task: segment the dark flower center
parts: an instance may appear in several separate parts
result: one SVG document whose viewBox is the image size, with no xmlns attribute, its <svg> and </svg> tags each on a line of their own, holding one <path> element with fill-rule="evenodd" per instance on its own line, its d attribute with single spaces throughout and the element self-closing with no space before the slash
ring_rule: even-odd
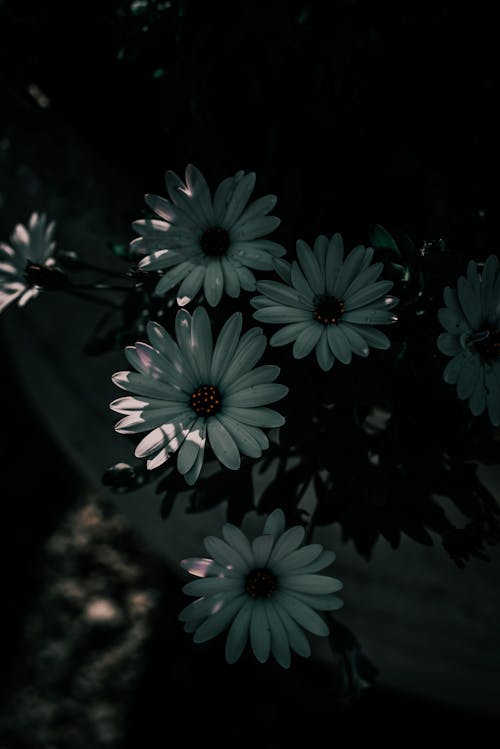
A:
<svg viewBox="0 0 500 749">
<path fill-rule="evenodd" d="M 195 390 L 191 396 L 191 406 L 195 412 L 197 414 L 201 416 L 210 416 L 220 411 L 221 407 L 221 397 L 217 388 L 212 385 L 201 385 Z"/>
<path fill-rule="evenodd" d="M 68 279 L 65 273 L 55 267 L 50 267 L 28 260 L 25 267 L 24 274 L 26 281 L 29 286 L 37 286 L 49 291 L 57 291 L 65 288 L 68 284 Z"/>
<path fill-rule="evenodd" d="M 490 328 L 484 332 L 484 337 L 475 343 L 476 350 L 483 361 L 490 361 L 500 357 L 500 329 L 496 329 Z"/>
<path fill-rule="evenodd" d="M 271 571 L 266 568 L 253 569 L 247 576 L 245 583 L 245 590 L 248 595 L 253 598 L 270 598 L 277 588 L 277 581 L 276 577 Z"/>
<path fill-rule="evenodd" d="M 212 227 L 205 230 L 200 240 L 201 247 L 204 253 L 209 256 L 218 257 L 224 255 L 229 248 L 230 240 L 228 232 L 221 227 Z"/>
<path fill-rule="evenodd" d="M 344 302 L 333 296 L 327 295 L 316 297 L 316 306 L 313 312 L 313 318 L 317 321 L 326 325 L 334 324 L 338 324 L 344 310 Z"/>
</svg>

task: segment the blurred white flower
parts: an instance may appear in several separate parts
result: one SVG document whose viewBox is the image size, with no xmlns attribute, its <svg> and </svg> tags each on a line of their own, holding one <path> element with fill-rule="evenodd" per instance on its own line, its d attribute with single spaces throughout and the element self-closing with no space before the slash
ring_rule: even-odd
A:
<svg viewBox="0 0 500 749">
<path fill-rule="evenodd" d="M 55 221 L 47 224 L 46 215 L 33 212 L 30 217 L 27 226 L 20 224 L 16 225 L 10 237 L 10 244 L 0 242 L 0 312 L 8 305 L 17 300 L 18 306 L 22 307 L 32 298 L 38 295 L 40 288 L 40 272 L 53 266 L 55 261 L 52 256 L 56 244 L 52 240 L 55 225 Z"/>
<path fill-rule="evenodd" d="M 272 270 L 272 258 L 285 254 L 284 248 L 275 242 L 262 238 L 279 226 L 280 218 L 267 215 L 276 203 L 275 195 L 266 195 L 248 205 L 255 183 L 255 173 L 238 172 L 235 176 L 224 179 L 217 188 L 213 200 L 207 183 L 200 171 L 192 165 L 187 166 L 184 183 L 174 172 L 166 172 L 166 185 L 170 200 L 154 195 L 145 195 L 145 201 L 160 218 L 139 220 L 132 225 L 141 236 L 131 242 L 131 252 L 147 255 L 138 263 L 141 270 L 167 270 L 156 286 L 155 294 L 160 296 L 180 284 L 177 294 L 177 301 L 180 306 L 188 304 L 202 288 L 209 306 L 217 306 L 224 292 L 231 297 L 238 297 L 241 289 L 255 291 L 255 277 L 250 269 Z"/>
<path fill-rule="evenodd" d="M 303 526 L 294 526 L 285 531 L 285 518 L 282 509 L 276 509 L 268 517 L 261 535 L 250 542 L 240 529 L 229 523 L 222 526 L 223 540 L 209 535 L 205 540 L 205 547 L 212 558 L 192 558 L 183 560 L 180 565 L 193 575 L 202 578 L 184 585 L 184 593 L 199 597 L 178 615 L 188 632 L 194 632 L 194 642 L 201 643 L 213 638 L 229 627 L 225 649 L 227 662 L 234 663 L 240 657 L 248 640 L 257 659 L 265 663 L 271 653 L 281 666 L 288 668 L 291 662 L 291 649 L 303 657 L 308 657 L 312 651 L 303 630 L 325 637 L 330 629 L 317 610 L 333 611 L 342 607 L 343 602 L 333 594 L 343 587 L 340 581 L 330 576 L 315 574 L 335 561 L 335 553 L 326 550 L 319 544 L 302 545 L 305 533 Z"/>
</svg>

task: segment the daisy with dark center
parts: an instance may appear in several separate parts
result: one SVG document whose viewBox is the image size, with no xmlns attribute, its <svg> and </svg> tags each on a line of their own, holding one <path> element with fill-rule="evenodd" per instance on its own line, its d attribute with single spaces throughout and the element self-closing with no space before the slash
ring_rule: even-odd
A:
<svg viewBox="0 0 500 749">
<path fill-rule="evenodd" d="M 209 304 L 216 307 L 224 293 L 237 298 L 241 289 L 255 291 L 255 277 L 251 269 L 272 270 L 272 259 L 283 255 L 285 251 L 281 245 L 263 238 L 278 226 L 281 220 L 268 214 L 276 204 L 275 195 L 266 195 L 251 203 L 248 202 L 255 185 L 255 173 L 246 174 L 242 171 L 222 181 L 212 198 L 208 185 L 199 170 L 190 164 L 186 169 L 185 183 L 172 172 L 167 172 L 166 184 L 170 200 L 154 195 L 146 195 L 145 200 L 159 218 L 135 221 L 133 226 L 141 236 L 131 242 L 131 251 L 146 255 L 139 263 L 140 270 L 164 270 L 164 274 L 157 284 L 155 293 L 160 296 L 179 285 L 177 301 L 180 306 L 188 304 L 202 288 Z"/>
<path fill-rule="evenodd" d="M 61 283 L 65 276 L 54 268 L 55 262 L 53 255 L 55 243 L 52 239 L 55 226 L 54 222 L 47 223 L 46 214 L 33 213 L 30 217 L 27 227 L 21 224 L 16 225 L 10 237 L 10 244 L 0 242 L 0 312 L 9 304 L 17 300 L 18 306 L 22 307 L 31 299 L 37 296 L 44 285 L 48 286 Z"/>
<path fill-rule="evenodd" d="M 291 663 L 291 650 L 304 657 L 310 656 L 311 647 L 303 630 L 325 637 L 329 631 L 326 621 L 316 612 L 338 610 L 344 603 L 334 594 L 343 587 L 340 581 L 327 575 L 316 573 L 333 563 L 336 555 L 319 544 L 302 545 L 306 534 L 302 526 L 294 526 L 285 531 L 285 518 L 282 509 L 276 509 L 268 516 L 261 535 L 250 541 L 240 529 L 227 522 L 222 529 L 223 540 L 209 535 L 205 540 L 205 547 L 212 558 L 193 558 L 182 560 L 181 567 L 200 579 L 189 583 L 183 589 L 186 594 L 199 597 L 181 612 L 179 617 L 185 624 L 185 631 L 194 633 L 194 641 L 200 643 L 210 640 L 229 628 L 225 650 L 227 662 L 234 663 L 240 658 L 249 639 L 254 654 L 260 662 L 266 662 L 271 654 L 281 666 L 288 668 Z"/>
<path fill-rule="evenodd" d="M 329 240 L 323 235 L 316 239 L 313 251 L 302 239 L 297 242 L 298 261 L 289 262 L 279 259 L 273 263 L 283 282 L 268 280 L 257 282 L 257 289 L 262 293 L 250 301 L 257 308 L 254 317 L 259 321 L 278 324 L 283 327 L 270 338 L 270 345 L 279 346 L 294 342 L 293 351 L 294 358 L 304 358 L 315 348 L 318 363 L 325 372 L 332 368 L 335 358 L 345 364 L 350 363 L 353 353 L 363 357 L 368 356 L 369 348 L 387 349 L 390 345 L 388 337 L 373 326 L 394 323 L 398 319 L 391 311 L 399 300 L 387 294 L 394 284 L 390 281 L 378 280 L 383 268 L 382 262 L 371 264 L 374 249 L 357 246 L 345 258 L 342 237 L 337 233 Z"/>
<path fill-rule="evenodd" d="M 263 355 L 267 342 L 260 328 L 252 328 L 241 336 L 242 316 L 239 312 L 232 314 L 221 329 L 214 347 L 208 314 L 203 307 L 197 307 L 192 316 L 185 310 L 178 310 L 175 323 L 176 341 L 158 323 L 150 322 L 147 329 L 150 343 L 138 343 L 125 349 L 125 356 L 137 372 L 125 371 L 113 374 L 113 382 L 119 387 L 134 394 L 113 401 L 109 407 L 125 416 L 115 426 L 116 431 L 123 434 L 148 432 L 135 448 L 136 457 L 147 458 L 148 468 L 152 469 L 164 463 L 172 453 L 177 452 L 177 468 L 191 486 L 195 483 L 201 471 L 207 440 L 220 463 L 233 470 L 240 467 L 241 454 L 257 459 L 269 445 L 264 429 L 283 425 L 284 417 L 266 405 L 282 399 L 288 393 L 288 387 L 274 382 L 279 373 L 279 367 L 271 365 L 255 366 Z"/>
<path fill-rule="evenodd" d="M 446 331 L 439 335 L 437 342 L 439 350 L 452 358 L 445 368 L 443 375 L 446 382 L 457 386 L 458 398 L 468 401 L 471 413 L 476 416 L 487 410 L 491 423 L 495 426 L 500 425 L 500 273 L 498 256 L 490 255 L 480 271 L 474 261 L 469 262 L 467 276 L 458 278 L 457 289 L 446 287 L 444 291 L 445 306 L 438 311 L 439 319 Z"/>
</svg>

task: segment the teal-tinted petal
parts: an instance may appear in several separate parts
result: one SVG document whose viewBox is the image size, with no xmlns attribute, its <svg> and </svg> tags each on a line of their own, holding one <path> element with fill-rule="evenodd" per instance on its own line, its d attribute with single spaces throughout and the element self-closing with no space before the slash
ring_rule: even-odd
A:
<svg viewBox="0 0 500 749">
<path fill-rule="evenodd" d="M 348 340 L 341 327 L 333 324 L 326 326 L 327 331 L 328 343 L 335 358 L 345 364 L 349 364 L 352 357 L 352 352 Z"/>
<path fill-rule="evenodd" d="M 209 536 L 204 539 L 205 548 L 212 558 L 221 566 L 228 569 L 244 575 L 248 573 L 250 566 L 247 562 L 242 554 L 236 549 L 223 540 L 213 536 Z"/>
<path fill-rule="evenodd" d="M 328 294 L 333 294 L 338 275 L 342 265 L 344 253 L 344 246 L 342 238 L 339 233 L 335 233 L 329 243 L 325 263 L 325 287 Z"/>
<path fill-rule="evenodd" d="M 438 349 L 444 354 L 450 356 L 454 356 L 460 353 L 462 349 L 460 345 L 460 339 L 458 336 L 447 333 L 443 333 L 438 336 L 437 343 Z"/>
<path fill-rule="evenodd" d="M 299 573 L 290 575 L 285 572 L 280 575 L 280 589 L 315 595 L 317 594 L 322 595 L 338 592 L 343 586 L 341 582 L 335 578 L 324 575 Z"/>
<path fill-rule="evenodd" d="M 277 508 L 270 513 L 266 520 L 263 531 L 263 534 L 267 535 L 271 535 L 276 538 L 284 532 L 285 526 L 285 516 L 283 510 L 279 508 Z"/>
<path fill-rule="evenodd" d="M 220 610 L 205 620 L 195 632 L 193 638 L 195 643 L 201 643 L 210 640 L 222 632 L 230 623 L 237 613 L 248 599 L 245 593 L 221 606 Z"/>
<path fill-rule="evenodd" d="M 266 407 L 247 408 L 231 406 L 224 410 L 224 413 L 236 420 L 250 426 L 268 428 L 277 427 L 281 426 L 286 422 L 282 415 L 275 411 Z"/>
<path fill-rule="evenodd" d="M 200 384 L 208 384 L 213 352 L 212 333 L 210 321 L 207 311 L 204 307 L 198 306 L 193 313 L 191 327 L 191 334 L 192 342 L 191 346 L 192 354 L 197 363 L 197 368 L 200 378 Z"/>
<path fill-rule="evenodd" d="M 485 365 L 485 370 L 484 374 L 485 378 L 485 384 L 488 415 L 493 426 L 500 426 L 500 367 L 498 363 Z"/>
<path fill-rule="evenodd" d="M 309 657 L 311 654 L 311 648 L 306 636 L 295 620 L 289 615 L 285 608 L 278 604 L 275 600 L 271 599 L 270 603 L 273 607 L 277 615 L 283 623 L 291 648 L 299 655 L 303 657 Z"/>
<path fill-rule="evenodd" d="M 206 435 L 206 427 L 204 418 L 198 418 L 192 427 L 189 433 L 183 441 L 178 453 L 177 462 L 177 469 L 181 474 L 185 474 L 191 469 L 195 462 L 198 455 L 199 451 L 205 447 Z"/>
<path fill-rule="evenodd" d="M 369 354 L 369 346 L 361 334 L 351 325 L 340 320 L 339 327 L 345 335 L 348 341 L 350 347 L 354 353 L 362 357 L 367 357 Z"/>
<path fill-rule="evenodd" d="M 180 306 L 184 306 L 193 300 L 200 290 L 203 284 L 206 269 L 204 265 L 197 265 L 182 282 L 179 287 L 177 294 L 177 302 Z"/>
<path fill-rule="evenodd" d="M 313 292 L 309 284 L 296 261 L 292 261 L 292 265 L 291 276 L 293 285 L 298 293 L 302 296 L 302 298 L 309 301 L 313 304 Z"/>
<path fill-rule="evenodd" d="M 392 281 L 380 281 L 368 285 L 349 296 L 345 295 L 344 310 L 347 312 L 364 306 L 372 303 L 387 294 L 393 285 Z"/>
<path fill-rule="evenodd" d="M 321 235 L 316 238 L 314 245 L 313 251 L 320 268 L 321 272 L 326 276 L 325 269 L 326 258 L 329 244 L 327 236 Z"/>
<path fill-rule="evenodd" d="M 220 261 L 218 258 L 211 258 L 208 263 L 206 268 L 204 280 L 204 291 L 206 299 L 210 306 L 215 307 L 221 300 L 224 288 L 224 278 Z"/>
<path fill-rule="evenodd" d="M 284 557 L 296 550 L 300 546 L 304 539 L 305 531 L 302 526 L 293 526 L 284 532 L 276 542 L 269 563 L 271 566 L 275 563 L 280 561 Z"/>
<path fill-rule="evenodd" d="M 264 308 L 258 309 L 253 313 L 253 317 L 257 320 L 262 322 L 287 324 L 299 322 L 311 322 L 311 312 L 305 309 L 282 306 L 267 306 Z"/>
<path fill-rule="evenodd" d="M 306 279 L 314 294 L 323 294 L 325 291 L 325 280 L 317 260 L 309 246 L 302 240 L 297 240 L 296 247 L 297 255 L 303 272 Z M 311 304 L 311 309 L 313 308 Z"/>
<path fill-rule="evenodd" d="M 260 359 L 265 351 L 267 341 L 260 328 L 252 328 L 241 337 L 240 341 L 231 361 L 226 363 L 226 368 L 224 373 L 220 377 L 217 384 L 224 399 L 225 389 L 231 385 L 245 373 L 251 370 Z"/>
<path fill-rule="evenodd" d="M 233 664 L 241 657 L 248 639 L 250 621 L 253 607 L 253 602 L 247 599 L 236 615 L 232 623 L 226 640 L 225 653 L 226 660 L 229 664 Z"/>
<path fill-rule="evenodd" d="M 177 265 L 162 276 L 155 289 L 155 296 L 161 296 L 167 293 L 171 289 L 181 282 L 193 269 L 193 263 L 186 261 Z"/>
<path fill-rule="evenodd" d="M 217 418 L 212 417 L 207 420 L 207 434 L 209 442 L 217 458 L 223 465 L 232 470 L 239 469 L 241 462 L 240 453 L 234 440 L 228 431 Z"/>
<path fill-rule="evenodd" d="M 316 326 L 311 320 L 306 321 L 294 322 L 286 325 L 271 336 L 270 343 L 271 346 L 278 346 L 285 345 L 295 340 L 304 333 L 307 336 L 312 329 Z"/>
<path fill-rule="evenodd" d="M 259 458 L 262 454 L 262 449 L 260 443 L 256 440 L 254 435 L 248 426 L 240 423 L 223 412 L 215 416 L 223 425 L 227 430 L 233 439 L 239 451 L 243 454 L 253 458 Z"/>
<path fill-rule="evenodd" d="M 348 328 L 358 333 L 366 342 L 371 348 L 383 349 L 384 350 L 390 347 L 390 341 L 386 334 L 371 326 L 349 323 Z M 342 319 L 341 324 L 342 328 L 344 325 L 344 319 Z"/>
<path fill-rule="evenodd" d="M 218 336 L 214 349 L 210 375 L 210 380 L 213 385 L 218 383 L 228 363 L 232 358 L 239 344 L 242 325 L 242 316 L 240 312 L 235 312 L 228 318 Z"/>
<path fill-rule="evenodd" d="M 325 636 L 329 634 L 329 629 L 325 621 L 309 606 L 303 603 L 297 598 L 284 592 L 278 590 L 274 595 L 274 599 L 279 606 L 285 610 L 300 626 L 314 634 L 321 636 Z"/>
<path fill-rule="evenodd" d="M 270 629 L 267 617 L 264 601 L 256 599 L 252 609 L 250 624 L 250 640 L 252 649 L 258 661 L 263 663 L 268 660 L 270 652 Z"/>
<path fill-rule="evenodd" d="M 255 186 L 256 176 L 253 171 L 243 177 L 236 186 L 227 205 L 223 221 L 224 228 L 231 229 L 238 220 L 246 206 Z"/>
<path fill-rule="evenodd" d="M 358 324 L 367 325 L 391 324 L 397 321 L 397 317 L 389 310 L 375 308 L 374 307 L 369 306 L 347 312 L 342 313 L 342 320 Z"/>
<path fill-rule="evenodd" d="M 346 290 L 360 271 L 361 266 L 365 255 L 365 247 L 360 245 L 349 252 L 342 265 L 338 273 L 333 290 L 333 295 L 339 299 L 343 299 Z"/>
<path fill-rule="evenodd" d="M 306 323 L 306 327 L 300 332 L 295 341 L 293 348 L 293 355 L 295 359 L 300 359 L 310 354 L 318 342 L 323 330 L 323 326 L 316 322 Z M 276 334 L 272 337 L 275 338 Z"/>
<path fill-rule="evenodd" d="M 224 394 L 224 404 L 228 406 L 251 407 L 266 405 L 278 401 L 287 395 L 289 390 L 287 386 L 277 383 L 266 383 L 255 385 L 251 387 L 243 389 L 228 395 Z"/>
<path fill-rule="evenodd" d="M 334 361 L 334 357 L 329 346 L 327 333 L 324 328 L 316 346 L 316 355 L 318 363 L 323 371 L 329 371 L 333 365 Z"/>
<path fill-rule="evenodd" d="M 484 367 L 480 367 L 478 379 L 477 377 L 475 385 L 469 401 L 469 406 L 471 413 L 475 416 L 482 414 L 486 406 L 486 396 L 484 372 Z"/>
<path fill-rule="evenodd" d="M 225 523 L 222 527 L 222 533 L 225 541 L 231 546 L 236 549 L 241 556 L 242 556 L 249 566 L 252 566 L 254 561 L 251 546 L 249 541 L 245 534 L 238 527 L 231 523 Z"/>
<path fill-rule="evenodd" d="M 258 291 L 265 295 L 274 301 L 281 305 L 296 307 L 300 309 L 313 309 L 312 301 L 307 301 L 301 298 L 296 290 L 285 285 L 279 282 L 271 281 L 260 281 L 256 283 Z"/>
<path fill-rule="evenodd" d="M 265 608 L 270 631 L 271 643 L 271 652 L 278 663 L 284 668 L 289 668 L 291 661 L 291 656 L 288 635 L 282 621 L 278 615 L 275 607 L 271 601 L 265 601 Z"/>
<path fill-rule="evenodd" d="M 237 298 L 240 294 L 240 283 L 238 275 L 231 261 L 226 257 L 221 257 L 221 264 L 224 281 L 224 288 L 227 295 L 233 298 Z"/>
<path fill-rule="evenodd" d="M 465 353 L 461 353 L 453 358 L 446 366 L 443 373 L 443 377 L 446 383 L 451 384 L 456 384 L 460 373 L 465 363 L 467 356 Z"/>
<path fill-rule="evenodd" d="M 323 550 L 322 544 L 309 544 L 292 552 L 280 560 L 275 562 L 273 566 L 273 570 L 275 574 L 290 573 L 298 570 L 302 573 L 302 569 L 318 558 Z"/>
</svg>

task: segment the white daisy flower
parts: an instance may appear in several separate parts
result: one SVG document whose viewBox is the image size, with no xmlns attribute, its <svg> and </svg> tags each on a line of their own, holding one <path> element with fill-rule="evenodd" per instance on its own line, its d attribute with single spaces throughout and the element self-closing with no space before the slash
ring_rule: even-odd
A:
<svg viewBox="0 0 500 749">
<path fill-rule="evenodd" d="M 209 305 L 217 306 L 224 292 L 231 297 L 238 297 L 241 289 L 255 291 L 255 277 L 250 269 L 272 270 L 272 258 L 281 256 L 286 252 L 282 246 L 263 237 L 273 231 L 281 222 L 277 217 L 266 215 L 276 205 L 275 195 L 266 195 L 247 205 L 255 184 L 255 173 L 238 172 L 235 176 L 224 179 L 216 190 L 213 200 L 208 186 L 200 170 L 189 164 L 185 174 L 185 183 L 173 172 L 166 172 L 166 185 L 170 200 L 154 195 L 146 195 L 145 200 L 159 218 L 135 221 L 133 226 L 141 236 L 130 243 L 131 251 L 147 255 L 138 263 L 141 270 L 166 270 L 156 287 L 155 293 L 160 296 L 180 284 L 177 294 L 177 301 L 180 306 L 188 304 L 202 288 Z"/>
<path fill-rule="evenodd" d="M 309 657 L 311 649 L 304 630 L 320 636 L 328 636 L 329 628 L 317 611 L 340 609 L 344 603 L 333 594 L 343 587 L 340 581 L 330 576 L 315 574 L 335 561 L 335 553 L 326 550 L 319 544 L 302 545 L 305 533 L 303 526 L 294 526 L 285 531 L 285 518 L 282 509 L 276 509 L 269 515 L 261 535 L 250 542 L 240 529 L 228 522 L 222 527 L 223 540 L 213 536 L 205 538 L 205 547 L 212 558 L 192 558 L 183 560 L 180 565 L 193 575 L 202 578 L 184 585 L 183 591 L 191 596 L 200 596 L 180 613 L 179 619 L 185 623 L 185 631 L 194 633 L 194 642 L 201 643 L 213 638 L 229 627 L 225 650 L 227 662 L 234 663 L 240 658 L 248 639 L 258 661 L 266 663 L 271 653 L 281 666 L 288 668 L 291 662 L 291 649 L 303 657 Z"/>
<path fill-rule="evenodd" d="M 55 246 L 52 238 L 55 226 L 54 222 L 47 223 L 45 214 L 39 214 L 35 212 L 31 214 L 27 226 L 20 224 L 16 225 L 10 237 L 10 244 L 0 242 L 0 312 L 8 305 L 17 300 L 18 306 L 22 307 L 31 299 L 38 295 L 41 287 L 40 283 L 43 279 L 43 271 L 54 266 L 56 260 L 52 257 Z"/>
<path fill-rule="evenodd" d="M 470 411 L 476 416 L 487 410 L 491 423 L 495 426 L 500 426 L 500 273 L 498 257 L 490 254 L 480 272 L 474 260 L 469 262 L 466 277 L 462 276 L 458 279 L 456 290 L 446 286 L 444 292 L 445 306 L 438 311 L 439 320 L 447 332 L 440 334 L 437 340 L 438 349 L 448 356 L 453 357 L 444 370 L 444 380 L 450 384 L 456 384 L 458 397 L 469 402 Z"/>
<path fill-rule="evenodd" d="M 262 428 L 281 426 L 285 421 L 282 415 L 266 406 L 287 395 L 288 387 L 273 382 L 279 374 L 279 367 L 270 365 L 254 367 L 264 353 L 267 342 L 260 328 L 252 328 L 241 336 L 242 316 L 238 311 L 230 316 L 222 328 L 214 346 L 209 318 L 205 308 L 198 306 L 192 316 L 182 308 L 176 315 L 175 328 L 177 343 L 158 323 L 150 322 L 147 328 L 150 344 L 138 343 L 125 349 L 127 359 L 137 372 L 126 371 L 115 373 L 112 378 L 116 386 L 135 394 L 112 401 L 110 408 L 126 416 L 115 425 L 116 431 L 123 434 L 149 432 L 136 447 L 135 456 L 147 459 L 147 467 L 153 469 L 164 463 L 172 452 L 177 452 L 177 468 L 191 486 L 195 483 L 201 471 L 207 440 L 219 462 L 231 470 L 239 469 L 241 454 L 258 459 L 270 443 Z"/>
<path fill-rule="evenodd" d="M 336 358 L 345 364 L 351 363 L 352 352 L 365 358 L 369 353 L 369 347 L 386 349 L 391 345 L 388 337 L 373 326 L 394 323 L 398 318 L 390 311 L 400 300 L 386 294 L 393 286 L 392 281 L 377 280 L 384 266 L 379 262 L 371 265 L 374 249 L 357 246 L 344 258 L 344 247 L 341 235 L 337 233 L 329 240 L 323 235 L 316 239 L 313 251 L 302 239 L 297 242 L 298 261 L 275 260 L 274 266 L 284 283 L 268 280 L 257 282 L 257 289 L 263 294 L 252 299 L 251 304 L 258 309 L 254 314 L 255 319 L 263 322 L 279 324 L 284 326 L 271 337 L 270 345 L 279 346 L 293 342 L 293 356 L 298 359 L 307 356 L 315 347 L 318 364 L 325 371 L 330 370 Z"/>
</svg>

